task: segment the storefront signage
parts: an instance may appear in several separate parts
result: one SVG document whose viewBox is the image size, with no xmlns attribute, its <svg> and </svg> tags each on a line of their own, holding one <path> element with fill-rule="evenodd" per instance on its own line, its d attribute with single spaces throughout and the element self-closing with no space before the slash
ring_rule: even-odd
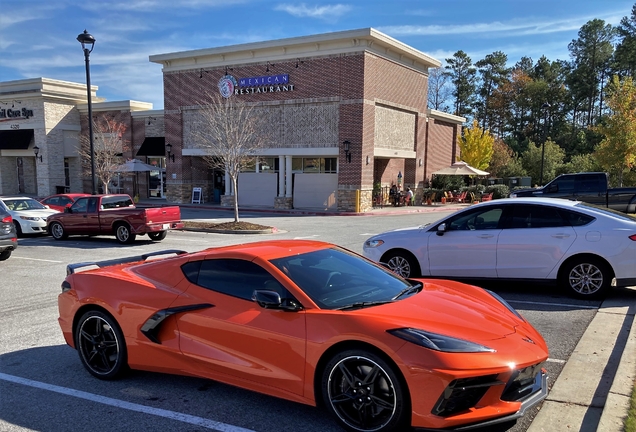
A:
<svg viewBox="0 0 636 432">
<path fill-rule="evenodd" d="M 277 75 L 241 78 L 237 81 L 235 77 L 228 75 L 223 76 L 219 81 L 218 85 L 221 95 L 228 99 L 232 94 L 237 95 L 264 93 L 269 93 L 294 90 L 294 85 L 289 83 L 289 74 L 281 74 Z"/>
<path fill-rule="evenodd" d="M 32 110 L 26 108 L 18 109 L 14 109 L 11 108 L 7 109 L 0 109 L 0 118 L 11 118 L 11 119 L 24 117 L 26 120 L 34 115 Z"/>
</svg>

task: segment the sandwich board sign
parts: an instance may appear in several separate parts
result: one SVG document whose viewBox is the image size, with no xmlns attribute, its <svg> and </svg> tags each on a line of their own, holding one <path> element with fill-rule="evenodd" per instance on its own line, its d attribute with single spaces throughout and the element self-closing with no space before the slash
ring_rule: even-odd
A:
<svg viewBox="0 0 636 432">
<path fill-rule="evenodd" d="M 192 191 L 192 203 L 202 203 L 202 188 L 198 187 L 194 187 Z"/>
</svg>

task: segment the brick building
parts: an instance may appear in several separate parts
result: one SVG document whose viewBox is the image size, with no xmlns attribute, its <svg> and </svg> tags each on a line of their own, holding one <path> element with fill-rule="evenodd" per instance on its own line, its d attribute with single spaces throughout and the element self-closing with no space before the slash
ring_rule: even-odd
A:
<svg viewBox="0 0 636 432">
<path fill-rule="evenodd" d="M 199 107 L 224 90 L 225 96 L 242 100 L 267 121 L 274 139 L 268 147 L 260 149 L 252 169 L 241 173 L 238 180 L 240 206 L 320 209 L 363 212 L 371 208 L 374 184 L 386 187 L 398 182 L 415 190 L 417 198 L 433 171 L 455 162 L 459 152 L 457 143 L 463 118 L 427 109 L 428 69 L 441 65 L 437 60 L 371 28 L 349 31 L 150 56 L 150 61 L 163 65 L 164 85 L 164 110 L 152 110 L 151 104 L 134 101 L 107 102 L 97 97 L 97 86 L 91 87 L 93 118 L 108 117 L 126 125 L 121 160 L 137 158 L 156 166 L 158 170 L 119 178 L 110 188 L 144 198 L 160 197 L 176 203 L 189 202 L 194 188 L 201 188 L 203 201 L 216 201 L 229 206 L 234 199 L 228 176 L 223 171 L 210 169 L 205 161 L 206 150 L 196 142 L 194 129 L 200 117 Z M 79 137 L 88 127 L 86 85 L 41 78 L 0 83 L 0 194 L 22 193 L 43 196 L 63 190 L 78 192 L 92 189 L 86 174 L 87 161 L 78 156 Z"/>
</svg>

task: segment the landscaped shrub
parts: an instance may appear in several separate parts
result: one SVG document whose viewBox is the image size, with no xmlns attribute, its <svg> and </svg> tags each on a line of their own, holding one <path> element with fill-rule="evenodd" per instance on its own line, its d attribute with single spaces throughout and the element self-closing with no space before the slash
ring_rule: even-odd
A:
<svg viewBox="0 0 636 432">
<path fill-rule="evenodd" d="M 488 193 L 493 193 L 493 199 L 497 199 L 504 198 L 508 197 L 510 194 L 510 188 L 506 185 L 500 184 L 496 184 L 498 185 L 491 185 L 487 187 L 486 186 L 485 192 Z"/>
</svg>

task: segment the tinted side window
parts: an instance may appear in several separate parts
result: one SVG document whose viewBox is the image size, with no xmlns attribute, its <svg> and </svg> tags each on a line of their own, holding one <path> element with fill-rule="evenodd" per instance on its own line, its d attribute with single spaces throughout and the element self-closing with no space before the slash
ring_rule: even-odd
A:
<svg viewBox="0 0 636 432">
<path fill-rule="evenodd" d="M 584 174 L 578 176 L 577 181 L 577 190 L 583 193 L 588 192 L 592 192 L 605 191 L 605 187 L 606 181 L 604 175 L 592 174 Z"/>
<path fill-rule="evenodd" d="M 561 216 L 558 210 L 552 207 L 536 205 L 522 205 L 513 207 L 511 226 L 511 228 L 542 228 L 568 226 L 569 224 Z"/>
<path fill-rule="evenodd" d="M 101 204 L 103 209 L 125 208 L 126 207 L 133 206 L 132 200 L 127 196 L 111 196 L 109 197 L 104 197 Z"/>
<path fill-rule="evenodd" d="M 202 287 L 218 292 L 247 300 L 251 300 L 254 290 L 261 289 L 271 289 L 274 285 L 282 288 L 271 274 L 261 267 L 253 262 L 236 259 L 213 259 L 201 261 L 196 284 Z"/>
<path fill-rule="evenodd" d="M 574 193 L 574 184 L 575 180 L 573 176 L 567 176 L 567 177 L 555 179 L 551 185 L 552 188 L 555 184 L 558 188 L 557 191 L 560 193 Z"/>
<path fill-rule="evenodd" d="M 88 199 L 89 198 L 80 198 L 71 206 L 73 213 L 84 213 L 87 211 Z"/>
<path fill-rule="evenodd" d="M 469 214 L 464 213 L 449 220 L 447 224 L 447 230 L 451 231 L 458 230 L 480 230 L 495 229 L 498 227 L 503 211 L 502 207 L 487 207 L 487 208 L 468 213 Z"/>
<path fill-rule="evenodd" d="M 57 200 L 57 204 L 63 206 L 65 206 L 69 204 L 72 204 L 73 202 L 70 198 L 66 197 L 58 197 Z M 52 204 L 56 204 L 55 202 L 51 202 Z"/>
<path fill-rule="evenodd" d="M 200 269 L 201 263 L 203 261 L 195 261 L 193 262 L 189 262 L 181 266 L 181 268 L 184 274 L 188 281 L 197 285 L 198 281 L 198 277 Z"/>
<path fill-rule="evenodd" d="M 588 224 L 592 222 L 595 218 L 591 216 L 584 214 L 572 211 L 565 210 L 561 209 L 560 212 L 566 221 L 572 226 L 583 226 Z"/>
</svg>

